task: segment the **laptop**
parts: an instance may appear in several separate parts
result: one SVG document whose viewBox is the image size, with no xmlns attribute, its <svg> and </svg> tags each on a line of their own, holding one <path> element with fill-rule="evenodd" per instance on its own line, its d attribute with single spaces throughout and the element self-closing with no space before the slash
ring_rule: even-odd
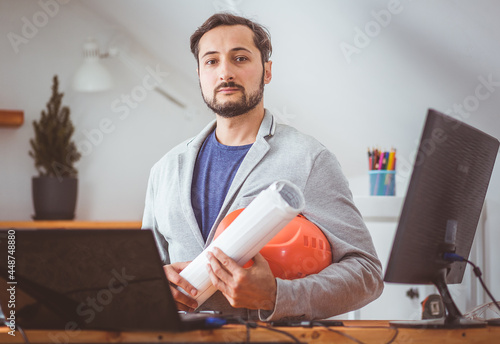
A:
<svg viewBox="0 0 500 344">
<path fill-rule="evenodd" d="M 179 314 L 172 296 L 152 231 L 146 230 L 11 230 L 0 230 L 0 284 L 8 287 L 0 289 L 0 304 L 5 314 L 10 316 L 10 311 L 14 309 L 16 321 L 23 329 L 84 329 L 118 331 L 180 331 L 219 327 L 225 323 L 222 317 L 209 314 Z"/>
</svg>

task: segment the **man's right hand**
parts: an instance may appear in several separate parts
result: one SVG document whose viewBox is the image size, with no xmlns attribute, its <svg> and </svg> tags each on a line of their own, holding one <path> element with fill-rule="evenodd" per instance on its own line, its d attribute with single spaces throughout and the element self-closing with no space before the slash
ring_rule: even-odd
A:
<svg viewBox="0 0 500 344">
<path fill-rule="evenodd" d="M 180 276 L 180 272 L 191 262 L 179 262 L 163 266 L 166 276 L 170 283 L 170 288 L 178 309 L 178 310 L 183 311 L 191 311 L 195 310 L 198 306 L 197 302 L 192 298 L 186 295 L 177 289 L 176 286 L 181 288 L 193 297 L 197 295 L 197 290 L 186 280 Z"/>
</svg>

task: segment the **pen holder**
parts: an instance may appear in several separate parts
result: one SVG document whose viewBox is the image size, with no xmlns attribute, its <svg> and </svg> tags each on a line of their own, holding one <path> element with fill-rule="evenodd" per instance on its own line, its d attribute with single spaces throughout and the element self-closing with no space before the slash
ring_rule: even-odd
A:
<svg viewBox="0 0 500 344">
<path fill-rule="evenodd" d="M 397 171 L 391 170 L 369 170 L 370 182 L 370 195 L 375 196 L 375 195 L 380 196 L 380 195 L 385 196 L 395 196 L 395 172 Z"/>
</svg>

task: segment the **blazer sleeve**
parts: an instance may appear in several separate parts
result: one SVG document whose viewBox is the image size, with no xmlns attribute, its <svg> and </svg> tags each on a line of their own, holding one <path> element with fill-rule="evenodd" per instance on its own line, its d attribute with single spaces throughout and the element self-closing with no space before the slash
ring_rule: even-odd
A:
<svg viewBox="0 0 500 344">
<path fill-rule="evenodd" d="M 148 184 L 146 192 L 145 204 L 143 216 L 141 230 L 152 230 L 155 238 L 156 244 L 160 254 L 161 259 L 164 264 L 170 264 L 170 260 L 168 252 L 168 243 L 165 239 L 163 235 L 159 232 L 158 225 L 156 220 L 155 211 L 155 184 L 155 177 L 154 166 L 151 170 L 150 175 L 148 180 Z"/>
<path fill-rule="evenodd" d="M 333 263 L 318 273 L 300 279 L 290 280 L 277 279 L 277 297 L 274 311 L 259 311 L 259 317 L 264 321 L 283 319 L 297 320 L 306 319 L 323 319 L 360 308 L 379 297 L 383 289 L 382 267 L 375 251 L 371 237 L 364 223 L 361 215 L 353 203 L 352 195 L 345 177 L 335 156 L 325 148 L 317 155 L 308 177 L 304 191 L 306 205 L 303 215 L 321 228 L 331 245 L 333 256 Z"/>
</svg>

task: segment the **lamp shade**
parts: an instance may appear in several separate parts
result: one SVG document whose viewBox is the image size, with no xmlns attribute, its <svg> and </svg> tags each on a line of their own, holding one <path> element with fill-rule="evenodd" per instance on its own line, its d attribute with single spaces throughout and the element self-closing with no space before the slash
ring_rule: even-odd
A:
<svg viewBox="0 0 500 344">
<path fill-rule="evenodd" d="M 73 89 L 80 92 L 94 92 L 109 90 L 113 85 L 111 74 L 109 72 L 100 62 L 99 49 L 95 40 L 89 37 L 84 44 L 83 55 L 83 63 L 77 70 L 73 79 Z"/>
</svg>

